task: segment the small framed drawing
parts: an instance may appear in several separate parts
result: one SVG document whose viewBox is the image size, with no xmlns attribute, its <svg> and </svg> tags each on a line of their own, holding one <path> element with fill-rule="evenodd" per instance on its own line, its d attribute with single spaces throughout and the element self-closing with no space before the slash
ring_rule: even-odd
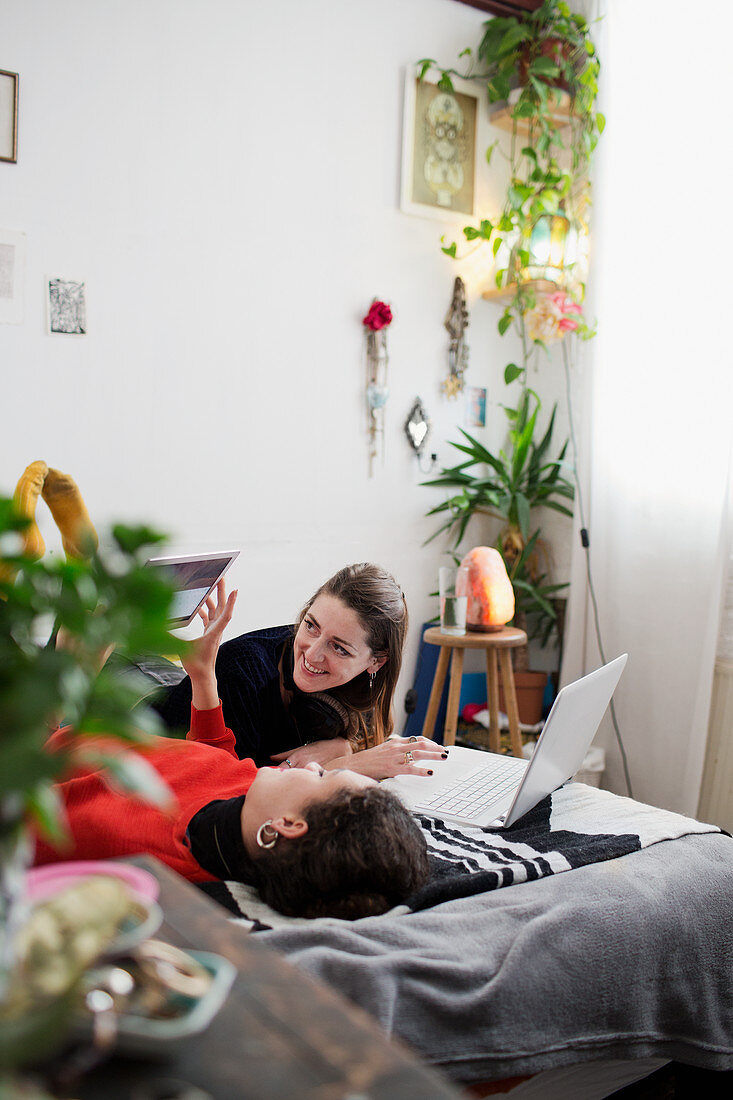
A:
<svg viewBox="0 0 733 1100">
<path fill-rule="evenodd" d="M 23 298 L 26 240 L 25 234 L 0 229 L 0 323 L 20 324 L 23 320 Z"/>
<path fill-rule="evenodd" d="M 64 334 L 85 335 L 87 331 L 85 282 L 73 281 L 55 277 L 48 279 L 48 329 L 50 334 Z"/>
<path fill-rule="evenodd" d="M 474 217 L 476 204 L 476 158 L 479 96 L 476 88 L 466 81 L 453 77 L 454 93 L 445 91 L 426 78 L 421 81 L 413 68 L 407 71 L 405 90 L 400 208 L 405 213 L 445 220 Z"/>
<path fill-rule="evenodd" d="M 17 73 L 0 70 L 0 161 L 17 162 L 17 131 L 18 109 L 18 91 L 19 77 Z"/>
</svg>

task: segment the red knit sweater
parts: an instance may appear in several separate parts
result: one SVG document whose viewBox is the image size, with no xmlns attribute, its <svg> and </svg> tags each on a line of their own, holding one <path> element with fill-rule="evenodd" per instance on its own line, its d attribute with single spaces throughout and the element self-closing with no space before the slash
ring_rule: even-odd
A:
<svg viewBox="0 0 733 1100">
<path fill-rule="evenodd" d="M 221 706 L 201 712 L 191 708 L 191 729 L 184 742 L 160 737 L 144 748 L 136 748 L 154 767 L 173 792 L 177 803 L 170 815 L 133 797 L 111 790 L 98 771 L 78 770 L 56 786 L 65 804 L 73 845 L 59 850 L 38 836 L 36 842 L 35 865 L 61 861 L 121 857 L 144 853 L 154 856 L 191 881 L 214 881 L 215 877 L 199 866 L 184 841 L 187 826 L 195 813 L 212 800 L 238 797 L 248 791 L 258 771 L 253 761 L 236 759 L 234 734 L 224 726 Z M 68 744 L 73 732 L 66 727 L 56 731 L 47 743 L 50 750 Z"/>
</svg>

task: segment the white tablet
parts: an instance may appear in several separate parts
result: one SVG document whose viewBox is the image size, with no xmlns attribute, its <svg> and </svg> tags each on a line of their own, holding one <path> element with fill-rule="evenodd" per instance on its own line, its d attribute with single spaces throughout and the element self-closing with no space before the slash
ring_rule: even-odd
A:
<svg viewBox="0 0 733 1100">
<path fill-rule="evenodd" d="M 162 579 L 166 580 L 175 590 L 169 622 L 173 629 L 188 626 L 193 620 L 199 609 L 238 556 L 240 551 L 217 552 L 150 558 L 145 565 L 160 570 Z"/>
</svg>

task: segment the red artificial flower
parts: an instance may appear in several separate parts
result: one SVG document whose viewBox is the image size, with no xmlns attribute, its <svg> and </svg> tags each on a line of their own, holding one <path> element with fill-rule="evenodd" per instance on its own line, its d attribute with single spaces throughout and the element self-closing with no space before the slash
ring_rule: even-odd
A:
<svg viewBox="0 0 733 1100">
<path fill-rule="evenodd" d="M 368 313 L 363 319 L 363 325 L 373 331 L 378 331 L 390 324 L 393 318 L 392 312 L 390 306 L 386 303 L 375 299 L 372 303 Z"/>
</svg>

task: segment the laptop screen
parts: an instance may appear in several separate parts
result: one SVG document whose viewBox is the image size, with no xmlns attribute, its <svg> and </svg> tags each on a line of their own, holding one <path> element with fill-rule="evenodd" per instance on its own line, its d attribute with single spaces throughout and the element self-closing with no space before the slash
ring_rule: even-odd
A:
<svg viewBox="0 0 733 1100">
<path fill-rule="evenodd" d="M 209 554 L 188 555 L 154 558 L 149 560 L 146 565 L 159 571 L 162 579 L 166 580 L 175 590 L 171 608 L 170 625 L 175 628 L 189 625 L 208 596 L 239 554 L 237 550 L 226 552 L 217 552 Z"/>
</svg>

